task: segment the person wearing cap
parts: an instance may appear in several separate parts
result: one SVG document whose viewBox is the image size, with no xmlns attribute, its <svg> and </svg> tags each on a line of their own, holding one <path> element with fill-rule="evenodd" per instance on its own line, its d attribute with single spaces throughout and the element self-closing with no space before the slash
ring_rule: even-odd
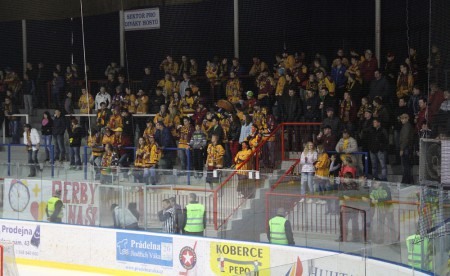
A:
<svg viewBox="0 0 450 276">
<path fill-rule="evenodd" d="M 336 137 L 332 132 L 331 126 L 329 125 L 325 125 L 322 130 L 321 130 L 317 136 L 317 142 L 323 145 L 324 149 L 325 152 L 334 151 L 337 141 L 336 142 Z"/>
<path fill-rule="evenodd" d="M 71 121 L 71 126 L 68 130 L 69 137 L 70 157 L 70 169 L 74 169 L 81 170 L 82 168 L 81 158 L 80 153 L 80 149 L 83 136 L 83 132 L 84 132 L 82 128 L 79 124 L 77 119 L 73 118 Z"/>
<path fill-rule="evenodd" d="M 244 107 L 247 113 L 253 113 L 253 109 L 257 101 L 254 95 L 253 91 L 247 91 L 246 94 L 247 100 L 244 101 Z"/>
<path fill-rule="evenodd" d="M 413 181 L 410 161 L 412 156 L 414 143 L 414 129 L 409 121 L 410 117 L 408 113 L 404 113 L 400 115 L 400 119 L 402 126 L 399 135 L 399 155 L 401 159 L 401 162 L 403 170 L 402 183 L 409 184 L 413 184 L 412 181 Z"/>
<path fill-rule="evenodd" d="M 393 120 L 392 124 L 394 132 L 393 131 L 394 144 L 396 151 L 396 160 L 395 164 L 400 166 L 401 161 L 401 157 L 399 156 L 400 148 L 399 134 L 403 125 L 401 121 L 401 115 L 406 114 L 408 114 L 409 118 L 412 118 L 411 114 L 410 116 L 410 111 L 407 105 L 406 99 L 405 98 L 402 98 L 398 99 L 398 107 L 393 110 L 394 114 L 392 118 L 393 118 Z"/>
<path fill-rule="evenodd" d="M 328 107 L 326 110 L 326 116 L 323 120 L 322 123 L 322 127 L 324 127 L 326 125 L 330 126 L 333 134 L 337 136 L 342 128 L 341 122 L 339 118 L 340 117 L 335 116 L 335 109 L 331 107 Z"/>
<path fill-rule="evenodd" d="M 346 129 L 344 129 L 342 133 L 342 137 L 337 143 L 335 148 L 336 152 L 341 153 L 341 159 L 343 160 L 348 156 L 352 158 L 353 164 L 357 164 L 357 160 L 355 155 L 352 155 L 353 152 L 357 152 L 358 150 L 358 145 L 356 139 L 354 139 L 351 135 L 350 130 Z"/>
<path fill-rule="evenodd" d="M 363 114 L 363 118 L 359 123 L 359 128 L 358 126 L 359 131 L 357 135 L 357 140 L 358 144 L 363 152 L 368 152 L 369 150 L 369 146 L 371 138 L 371 134 L 373 126 L 373 118 L 372 113 L 373 113 L 372 109 L 369 107 L 364 110 Z M 367 172 L 371 172 L 371 167 L 370 156 L 369 156 Z M 361 155 L 363 165 L 365 166 L 365 157 Z"/>
<path fill-rule="evenodd" d="M 197 194 L 193 193 L 189 193 L 189 203 L 187 204 L 183 213 L 184 214 L 184 218 L 181 229 L 183 229 L 183 233 L 187 235 L 200 236 L 204 236 L 204 231 L 206 227 L 206 213 L 205 206 L 198 202 Z"/>
<path fill-rule="evenodd" d="M 50 222 L 57 223 L 61 223 L 62 222 L 63 214 L 63 207 L 64 209 L 63 203 L 61 200 L 61 190 L 55 190 L 53 196 L 48 200 L 47 205 L 45 211 L 46 211 L 47 219 Z"/>
<path fill-rule="evenodd" d="M 287 214 L 284 208 L 278 208 L 275 217 L 271 218 L 268 223 L 268 228 L 267 237 L 270 243 L 284 245 L 295 245 L 292 229 L 290 221 L 285 218 Z"/>
<path fill-rule="evenodd" d="M 28 154 L 28 164 L 30 164 L 30 173 L 27 177 L 35 177 L 36 175 L 36 166 L 38 166 L 38 158 L 37 158 L 39 150 L 40 144 L 40 136 L 38 132 L 35 128 L 32 128 L 30 124 L 25 124 L 24 127 L 24 131 L 23 135 L 24 143 L 26 146 Z"/>
</svg>

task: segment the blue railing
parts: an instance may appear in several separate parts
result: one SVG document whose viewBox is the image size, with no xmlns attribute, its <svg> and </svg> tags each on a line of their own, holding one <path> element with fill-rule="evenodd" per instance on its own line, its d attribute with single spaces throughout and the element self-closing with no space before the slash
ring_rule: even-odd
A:
<svg viewBox="0 0 450 276">
<path fill-rule="evenodd" d="M 28 145 L 22 144 L 0 144 L 1 147 L 5 146 L 9 149 L 7 149 L 8 154 L 7 158 L 8 166 L 8 176 L 12 175 L 11 174 L 11 148 L 14 147 L 24 147 Z M 39 146 L 44 148 L 45 150 L 45 147 L 50 147 L 50 156 L 51 172 L 51 176 L 54 177 L 54 145 L 39 145 Z M 31 145 L 34 146 L 36 145 Z"/>
<path fill-rule="evenodd" d="M 164 148 L 164 150 L 173 151 L 184 151 L 186 152 L 187 160 L 187 164 L 186 162 L 187 167 L 186 171 L 188 172 L 187 177 L 187 184 L 190 185 L 190 176 L 191 168 L 190 164 L 191 164 L 190 150 L 186 148 Z M 88 171 L 87 170 L 89 159 L 88 149 L 92 147 L 86 146 L 84 146 L 84 176 L 86 180 Z M 136 156 L 136 147 L 126 147 L 123 149 L 133 150 L 133 156 Z"/>
</svg>

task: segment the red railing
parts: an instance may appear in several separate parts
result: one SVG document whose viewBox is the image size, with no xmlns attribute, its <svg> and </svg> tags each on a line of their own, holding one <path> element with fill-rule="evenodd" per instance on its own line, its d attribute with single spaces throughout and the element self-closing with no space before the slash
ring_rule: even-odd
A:
<svg viewBox="0 0 450 276">
<path fill-rule="evenodd" d="M 236 185 L 236 177 L 239 170 L 245 165 L 254 161 L 254 168 L 257 172 L 261 170 L 260 156 L 262 152 L 263 163 L 264 165 L 264 158 L 269 158 L 268 151 L 264 151 L 268 143 L 273 143 L 273 149 L 277 151 L 273 157 L 278 160 L 272 160 L 274 165 L 270 170 L 278 167 L 283 161 L 288 160 L 284 154 L 287 149 L 303 149 L 303 142 L 309 141 L 314 138 L 314 131 L 318 131 L 320 123 L 282 123 L 267 137 L 253 150 L 252 155 L 239 165 L 236 168 L 214 191 L 214 226 L 216 230 L 225 225 L 235 212 L 246 203 L 247 198 L 237 199 L 237 194 L 233 192 Z M 257 180 L 253 181 L 244 185 L 250 185 L 252 190 L 256 191 L 257 186 L 265 179 Z M 295 160 L 295 164 L 286 171 L 280 179 L 282 179 L 292 172 L 300 160 Z M 218 198 L 220 194 L 222 200 L 226 205 L 219 205 Z M 285 145 L 285 131 L 289 134 L 287 141 L 289 145 Z M 224 219 L 219 219 L 219 213 Z"/>
</svg>

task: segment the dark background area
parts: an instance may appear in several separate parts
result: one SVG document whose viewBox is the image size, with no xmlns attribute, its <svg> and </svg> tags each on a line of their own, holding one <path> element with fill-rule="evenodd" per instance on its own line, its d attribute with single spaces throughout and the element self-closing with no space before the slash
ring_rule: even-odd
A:
<svg viewBox="0 0 450 276">
<path fill-rule="evenodd" d="M 375 38 L 375 5 L 373 0 L 358 1 L 352 0 L 329 1 L 323 0 L 246 1 L 242 0 L 240 4 L 240 58 L 246 69 L 250 67 L 252 57 L 256 55 L 269 64 L 274 62 L 275 53 L 281 53 L 285 47 L 291 53 L 305 51 L 309 59 L 317 52 L 325 54 L 330 64 L 338 47 L 343 47 L 347 54 L 350 49 L 355 49 L 360 53 L 369 48 L 374 50 Z M 126 32 L 126 50 L 130 79 L 141 79 L 144 66 L 149 65 L 154 69 L 155 74 L 159 74 L 158 66 L 164 57 L 170 53 L 178 62 L 183 54 L 197 59 L 202 73 L 206 62 L 215 56 L 233 58 L 233 1 L 210 1 L 198 3 L 160 7 L 161 29 L 157 30 L 137 31 Z M 429 49 L 429 1 L 409 0 L 407 1 L 382 1 L 381 20 L 381 42 L 382 66 L 388 51 L 394 52 L 401 61 L 407 56 L 407 4 L 409 12 L 409 37 L 410 45 L 417 48 L 420 56 L 427 58 Z M 28 60 L 33 63 L 42 61 L 52 69 L 57 62 L 65 66 L 71 63 L 71 54 L 82 72 L 84 70 L 81 19 L 74 19 L 39 21 L 27 21 L 28 43 Z M 84 22 L 87 63 L 90 67 L 89 79 L 104 78 L 103 72 L 110 61 L 120 61 L 119 34 L 119 12 L 114 13 L 85 17 Z M 22 46 L 21 21 L 0 23 L 0 68 L 11 67 L 22 74 Z M 432 1 L 431 30 L 432 42 L 438 44 L 445 58 L 449 50 L 448 38 L 450 6 L 449 1 Z M 74 40 L 71 44 L 72 31 Z"/>
</svg>

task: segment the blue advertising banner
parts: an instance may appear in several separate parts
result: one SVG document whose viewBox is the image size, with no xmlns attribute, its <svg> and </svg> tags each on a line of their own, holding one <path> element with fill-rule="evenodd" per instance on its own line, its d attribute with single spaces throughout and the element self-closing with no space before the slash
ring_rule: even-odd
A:
<svg viewBox="0 0 450 276">
<path fill-rule="evenodd" d="M 155 236 L 120 232 L 116 232 L 116 259 L 119 261 L 133 262 L 137 263 L 148 264 L 171 267 L 173 266 L 173 239 L 169 237 Z"/>
</svg>

